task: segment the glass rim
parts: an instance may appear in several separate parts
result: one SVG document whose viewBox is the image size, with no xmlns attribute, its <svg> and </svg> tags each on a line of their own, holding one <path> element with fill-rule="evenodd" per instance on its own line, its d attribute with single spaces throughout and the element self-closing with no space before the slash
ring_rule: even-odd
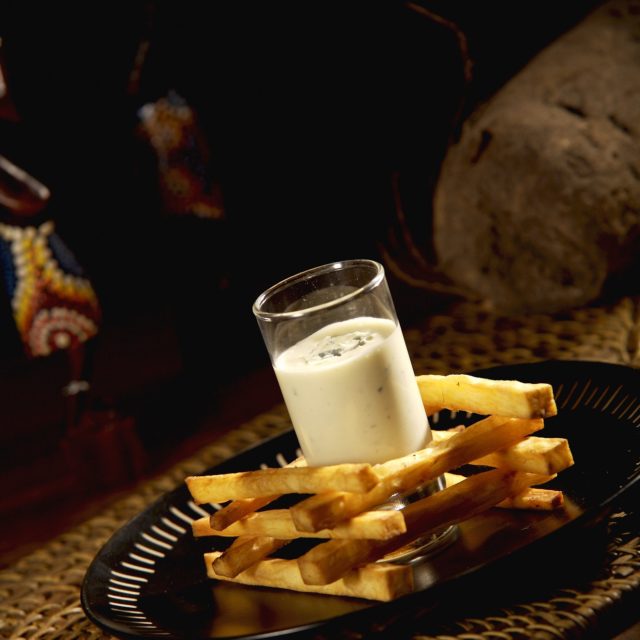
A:
<svg viewBox="0 0 640 640">
<path fill-rule="evenodd" d="M 324 264 L 299 272 L 284 279 L 271 286 L 259 295 L 252 306 L 253 313 L 258 319 L 266 321 L 292 319 L 311 314 L 315 312 L 332 308 L 372 290 L 379 285 L 385 275 L 384 266 L 380 263 L 371 259 L 347 259 Z M 356 266 L 373 267 L 375 273 L 367 283 L 333 300 L 293 311 L 271 312 L 263 310 L 261 306 L 275 294 L 289 287 L 295 282 L 309 280 L 317 276 L 333 271 L 337 271 Z"/>
</svg>

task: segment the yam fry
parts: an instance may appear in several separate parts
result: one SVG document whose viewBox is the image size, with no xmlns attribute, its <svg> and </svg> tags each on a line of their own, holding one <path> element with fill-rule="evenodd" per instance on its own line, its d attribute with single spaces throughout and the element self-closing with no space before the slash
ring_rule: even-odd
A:
<svg viewBox="0 0 640 640">
<path fill-rule="evenodd" d="M 564 493 L 561 491 L 533 487 L 521 493 L 505 499 L 498 504 L 497 507 L 508 509 L 515 509 L 548 511 L 558 509 L 564 506 Z"/>
<path fill-rule="evenodd" d="M 249 567 L 265 558 L 288 543 L 290 540 L 283 540 L 265 536 L 242 536 L 237 538 L 226 550 L 213 561 L 213 568 L 216 574 L 223 577 L 232 578 Z"/>
<path fill-rule="evenodd" d="M 458 467 L 497 449 L 514 444 L 526 436 L 542 428 L 543 420 L 523 420 L 491 416 L 475 423 L 445 441 L 433 443 L 418 452 L 376 466 L 376 470 L 384 479 L 368 493 L 358 494 L 342 492 L 326 492 L 312 496 L 293 506 L 290 510 L 296 527 L 302 531 L 309 532 L 333 527 L 342 520 L 379 505 L 395 493 L 409 491 L 422 484 L 434 480 L 447 471 Z"/>
<path fill-rule="evenodd" d="M 230 502 L 221 509 L 215 512 L 209 516 L 210 525 L 211 529 L 222 530 L 243 518 L 270 504 L 280 497 L 280 493 L 258 498 L 247 498 L 237 499 Z"/>
<path fill-rule="evenodd" d="M 392 494 L 396 492 L 390 482 L 381 481 L 377 487 L 365 494 L 353 494 L 345 492 L 338 492 L 332 491 L 314 495 L 306 499 L 290 508 L 293 520 L 297 529 L 308 534 L 320 530 L 330 528 L 336 525 L 342 520 L 355 516 L 367 510 L 372 509 L 386 501 Z"/>
<path fill-rule="evenodd" d="M 416 378 L 427 413 L 431 414 L 444 408 L 461 411 L 465 411 L 482 415 L 500 415 L 518 418 L 545 418 L 558 414 L 551 385 L 544 383 L 526 383 L 514 380 L 492 380 L 463 374 L 443 375 L 418 375 Z"/>
<path fill-rule="evenodd" d="M 561 438 L 541 437 L 531 436 L 512 446 L 498 450 L 470 462 L 470 464 L 487 466 L 499 468 L 508 468 L 513 470 L 544 475 L 553 475 L 573 465 L 574 461 L 567 439 Z M 441 430 L 442 431 L 432 430 L 433 439 L 436 443 L 451 438 L 457 432 Z"/>
<path fill-rule="evenodd" d="M 331 583 L 346 572 L 362 564 L 376 560 L 428 532 L 433 532 L 476 515 L 500 502 L 511 495 L 518 494 L 527 487 L 545 479 L 529 474 L 498 469 L 474 475 L 461 482 L 407 506 L 403 511 L 407 525 L 407 532 L 389 541 L 359 540 L 334 540 L 318 545 L 297 559 L 301 574 L 305 583 L 314 585 Z"/>
<path fill-rule="evenodd" d="M 389 601 L 411 592 L 413 588 L 413 574 L 411 566 L 387 563 L 374 563 L 357 568 L 328 585 L 307 585 L 302 581 L 296 560 L 289 560 L 273 558 L 258 562 L 231 579 L 216 572 L 213 565 L 220 552 L 204 553 L 205 563 L 208 577 L 221 580 L 229 580 L 243 584 L 288 589 L 299 591 L 351 597 L 382 601 Z"/>
<path fill-rule="evenodd" d="M 473 464 L 504 468 L 543 475 L 551 475 L 556 474 L 574 464 L 574 460 L 567 440 L 562 438 L 528 438 L 523 441 L 505 449 L 498 450 L 473 461 Z"/>
<path fill-rule="evenodd" d="M 196 504 L 221 502 L 243 498 L 257 498 L 272 497 L 277 494 L 299 493 L 304 494 L 330 490 L 346 491 L 360 493 L 368 491 L 376 485 L 378 477 L 370 464 L 360 463 L 356 464 L 343 464 L 320 467 L 295 467 L 271 468 L 249 471 L 202 476 L 190 476 L 185 479 L 188 488 Z"/>
<path fill-rule="evenodd" d="M 497 504 L 496 506 L 502 508 L 529 510 L 542 510 L 547 511 L 554 510 L 563 506 L 564 502 L 563 492 L 559 490 L 546 489 L 534 487 L 528 487 L 519 494 L 509 497 Z M 465 476 L 448 472 L 444 474 L 447 486 L 452 486 L 464 480 Z"/>
<path fill-rule="evenodd" d="M 374 470 L 381 478 L 392 481 L 398 490 L 406 491 L 418 485 L 411 476 L 416 475 L 424 482 L 424 475 L 414 471 L 437 464 L 439 468 L 435 476 L 427 478 L 433 479 L 445 471 L 465 464 L 473 459 L 476 452 L 481 457 L 497 450 L 509 447 L 521 441 L 532 433 L 543 429 L 545 422 L 541 419 L 522 419 L 497 416 L 490 416 L 474 423 L 462 430 L 454 433 L 450 438 L 443 442 L 432 442 L 423 449 L 400 458 L 396 458 L 374 466 Z"/>
<path fill-rule="evenodd" d="M 209 517 L 205 517 L 195 520 L 192 524 L 193 533 L 197 537 L 214 535 L 219 536 L 243 536 L 248 535 L 269 536 L 282 539 L 293 539 L 302 537 L 321 538 L 363 538 L 386 539 L 403 533 L 406 529 L 403 515 L 400 511 L 390 510 L 367 511 L 347 520 L 340 522 L 333 528 L 302 534 L 295 526 L 289 509 L 272 509 L 254 513 L 234 523 L 223 530 L 211 530 Z"/>
<path fill-rule="evenodd" d="M 232 501 L 210 516 L 210 525 L 212 529 L 221 530 L 247 515 L 248 515 L 271 503 L 281 496 L 275 493 L 274 495 L 258 498 L 245 498 Z M 297 458 L 285 466 L 288 468 L 306 466 L 306 461 L 302 456 Z"/>
</svg>

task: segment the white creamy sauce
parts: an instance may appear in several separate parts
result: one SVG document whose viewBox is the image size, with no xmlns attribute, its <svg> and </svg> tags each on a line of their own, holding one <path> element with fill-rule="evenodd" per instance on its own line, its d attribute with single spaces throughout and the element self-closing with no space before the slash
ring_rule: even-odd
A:
<svg viewBox="0 0 640 640">
<path fill-rule="evenodd" d="M 407 454 L 425 446 L 430 439 L 429 425 L 401 329 L 391 320 L 369 317 L 360 317 L 329 325 L 289 348 L 276 359 L 274 369 L 302 450 L 309 464 L 313 466 L 351 462 L 377 463 Z"/>
</svg>

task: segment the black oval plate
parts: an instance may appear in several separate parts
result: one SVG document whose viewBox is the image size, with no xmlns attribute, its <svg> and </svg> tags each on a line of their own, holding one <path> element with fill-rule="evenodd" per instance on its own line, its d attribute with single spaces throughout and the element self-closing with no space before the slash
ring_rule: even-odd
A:
<svg viewBox="0 0 640 640">
<path fill-rule="evenodd" d="M 82 605 L 88 617 L 97 625 L 120 638 L 166 637 L 180 639 L 289 637 L 313 631 L 326 631 L 336 624 L 344 626 L 366 619 L 370 624 L 406 607 L 429 607 L 429 598 L 442 593 L 439 587 L 458 583 L 471 576 L 489 577 L 492 570 L 564 537 L 577 535 L 584 526 L 604 517 L 611 503 L 640 478 L 640 371 L 619 365 L 579 361 L 551 361 L 499 367 L 474 372 L 488 378 L 552 383 L 556 397 L 559 415 L 547 420 L 542 435 L 569 438 L 576 464 L 559 475 L 552 485 L 565 491 L 566 507 L 556 512 L 538 513 L 493 509 L 460 525 L 458 540 L 437 556 L 416 566 L 417 591 L 391 603 L 383 603 L 214 582 L 206 578 L 201 554 L 225 544 L 223 539 L 194 539 L 189 522 L 213 511 L 213 507 L 194 505 L 185 486 L 168 493 L 116 532 L 95 557 L 87 572 L 82 588 Z M 254 469 L 262 465 L 279 466 L 297 455 L 298 443 L 292 430 L 263 443 L 208 471 L 214 473 Z M 443 412 L 431 419 L 433 429 L 474 421 L 478 417 Z"/>
</svg>

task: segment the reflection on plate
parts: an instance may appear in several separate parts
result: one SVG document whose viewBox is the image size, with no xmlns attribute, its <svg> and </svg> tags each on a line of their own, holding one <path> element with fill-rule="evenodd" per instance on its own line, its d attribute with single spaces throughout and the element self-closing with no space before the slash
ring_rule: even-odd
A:
<svg viewBox="0 0 640 640">
<path fill-rule="evenodd" d="M 426 606 L 442 586 L 458 583 L 471 576 L 487 575 L 504 561 L 535 553 L 542 544 L 553 544 L 602 516 L 615 499 L 640 477 L 640 372 L 626 367 L 594 362 L 554 361 L 492 368 L 476 373 L 485 377 L 552 383 L 560 415 L 548 420 L 542 435 L 568 437 L 577 464 L 559 475 L 551 486 L 564 490 L 567 506 L 558 512 L 538 513 L 493 509 L 460 525 L 458 540 L 436 556 L 415 566 L 417 591 L 390 604 L 213 582 L 205 577 L 202 554 L 225 540 L 192 538 L 190 527 L 191 520 L 210 514 L 215 507 L 194 505 L 185 486 L 167 494 L 122 528 L 102 548 L 87 571 L 82 589 L 82 605 L 92 622 L 121 638 L 165 637 L 182 639 L 287 637 L 315 629 L 324 630 L 335 624 L 346 626 L 366 616 L 368 621 L 382 620 L 396 607 Z M 281 465 L 297 455 L 298 442 L 291 431 L 258 445 L 209 471 L 226 472 Z M 473 421 L 477 417 L 443 412 L 431 419 L 435 429 Z"/>
</svg>

